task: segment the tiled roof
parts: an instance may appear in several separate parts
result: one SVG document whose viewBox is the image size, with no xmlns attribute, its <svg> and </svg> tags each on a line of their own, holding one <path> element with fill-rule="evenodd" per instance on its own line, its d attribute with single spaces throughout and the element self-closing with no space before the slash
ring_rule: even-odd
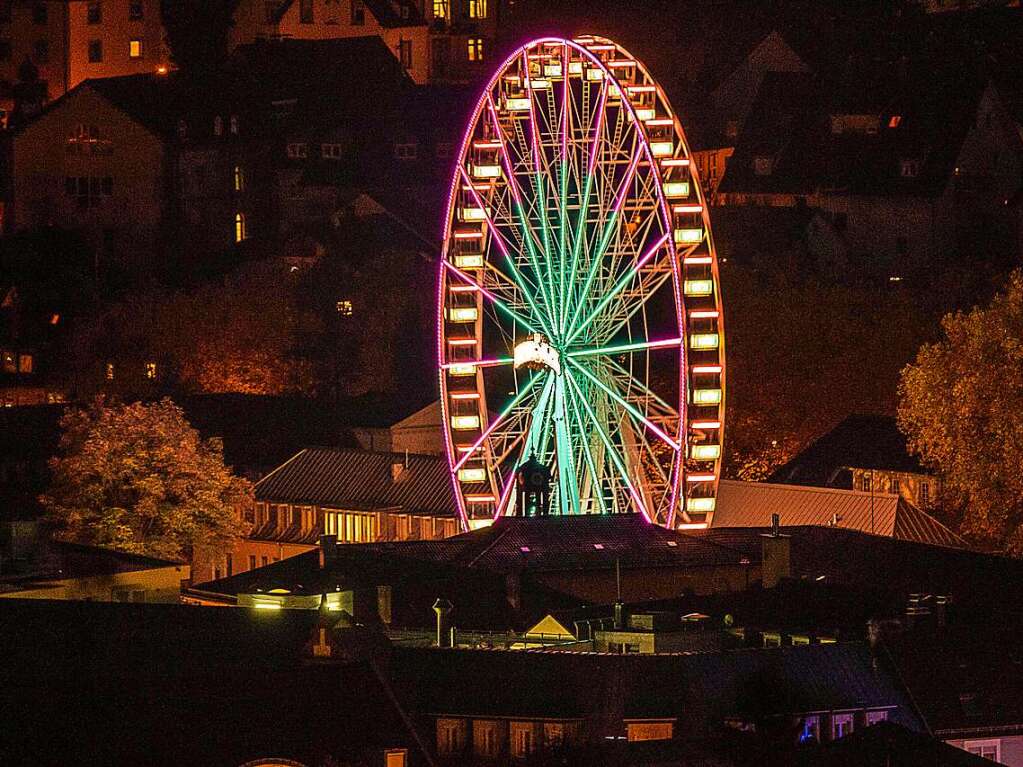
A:
<svg viewBox="0 0 1023 767">
<path fill-rule="evenodd" d="M 391 2 L 391 0 L 363 0 L 365 6 L 369 9 L 373 16 L 382 27 L 391 28 L 422 26 L 425 22 L 416 6 L 411 2 Z M 273 16 L 275 21 L 280 21 L 284 15 L 294 4 L 294 0 L 284 0 Z M 404 8 L 405 12 L 404 18 L 399 8 Z"/>
<path fill-rule="evenodd" d="M 396 508 L 411 512 L 445 515 L 453 515 L 455 509 L 447 461 L 440 457 L 400 453 L 374 452 L 352 449 L 307 448 L 301 451 L 257 483 L 255 488 L 257 500 L 271 502 L 305 503 L 333 507 L 357 509 L 373 509 Z"/>
<path fill-rule="evenodd" d="M 714 527 L 770 527 L 773 514 L 778 514 L 781 526 L 830 525 L 890 537 L 942 546 L 966 547 L 965 541 L 932 517 L 895 495 L 827 488 L 722 480 L 719 487 L 718 504 L 713 521 Z"/>
</svg>

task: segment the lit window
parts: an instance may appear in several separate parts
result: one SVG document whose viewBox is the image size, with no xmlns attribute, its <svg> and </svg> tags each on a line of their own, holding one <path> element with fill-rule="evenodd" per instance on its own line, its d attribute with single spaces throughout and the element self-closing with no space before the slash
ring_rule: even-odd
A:
<svg viewBox="0 0 1023 767">
<path fill-rule="evenodd" d="M 102 23 L 102 5 L 98 2 L 90 2 L 87 7 L 87 23 L 93 25 Z"/>
<path fill-rule="evenodd" d="M 888 712 L 884 710 L 879 711 L 866 711 L 866 725 L 869 726 L 882 722 L 887 721 L 888 717 Z"/>
<path fill-rule="evenodd" d="M 365 24 L 365 6 L 363 0 L 352 0 L 351 13 L 351 24 L 357 26 L 361 26 Z"/>
<path fill-rule="evenodd" d="M 147 362 L 145 365 L 145 374 L 147 379 L 152 380 L 156 379 L 157 375 L 157 366 L 155 362 Z"/>
<path fill-rule="evenodd" d="M 928 482 L 921 482 L 919 496 L 921 505 L 924 506 L 928 505 L 930 500 L 929 495 L 930 488 Z"/>
<path fill-rule="evenodd" d="M 448 0 L 433 0 L 433 17 L 438 20 L 448 21 Z"/>
<path fill-rule="evenodd" d="M 891 480 L 891 492 L 894 494 L 898 494 L 901 488 L 900 477 L 893 477 Z"/>
<path fill-rule="evenodd" d="M 406 767 L 407 763 L 407 749 L 389 749 L 385 751 L 385 767 Z"/>
<path fill-rule="evenodd" d="M 900 124 L 902 119 L 902 115 L 892 115 L 888 123 L 888 127 L 892 129 L 897 128 Z"/>
<path fill-rule="evenodd" d="M 487 7 L 486 0 L 469 0 L 468 10 L 470 18 L 477 19 L 484 19 L 487 15 Z"/>
<path fill-rule="evenodd" d="M 246 239 L 246 223 L 244 214 L 239 212 L 235 216 L 235 242 L 241 242 Z"/>
<path fill-rule="evenodd" d="M 241 166 L 234 166 L 234 190 L 239 192 L 244 190 L 244 173 Z"/>
<path fill-rule="evenodd" d="M 325 159 L 330 159 L 337 160 L 342 158 L 342 145 L 338 143 L 325 143 L 321 145 L 321 156 Z"/>
<path fill-rule="evenodd" d="M 865 492 L 870 492 L 872 489 L 872 477 L 869 475 L 864 475 L 861 480 L 862 490 Z"/>
<path fill-rule="evenodd" d="M 142 57 L 142 40 L 134 39 L 129 41 L 129 58 L 134 59 L 138 59 Z"/>
<path fill-rule="evenodd" d="M 339 315 L 346 317 L 351 317 L 353 313 L 353 308 L 351 300 L 341 300 L 336 303 L 336 308 Z"/>
<path fill-rule="evenodd" d="M 399 60 L 403 68 L 407 70 L 411 69 L 413 61 L 412 52 L 412 40 L 408 39 L 401 39 L 399 42 Z"/>
<path fill-rule="evenodd" d="M 105 376 L 106 380 L 114 380 L 114 365 L 111 361 L 105 364 Z"/>
<path fill-rule="evenodd" d="M 294 159 L 302 159 L 307 157 L 308 148 L 306 143 L 299 143 L 289 143 L 286 148 L 287 157 Z"/>
<path fill-rule="evenodd" d="M 55 313 L 50 316 L 49 324 L 53 325 L 57 325 L 60 321 L 60 314 Z"/>
<path fill-rule="evenodd" d="M 18 360 L 18 372 L 24 374 L 31 374 L 33 371 L 33 356 L 29 354 L 20 354 Z"/>
<path fill-rule="evenodd" d="M 832 718 L 832 738 L 836 740 L 841 738 L 853 732 L 853 723 L 854 717 L 852 713 L 845 713 L 841 714 L 834 714 Z"/>
<path fill-rule="evenodd" d="M 101 63 L 103 60 L 103 48 L 101 40 L 93 40 L 88 43 L 88 59 L 89 63 Z"/>
<path fill-rule="evenodd" d="M 470 37 L 467 42 L 467 48 L 468 60 L 471 62 L 483 62 L 483 42 L 482 38 Z"/>
<path fill-rule="evenodd" d="M 802 730 L 799 737 L 799 743 L 818 742 L 820 739 L 820 717 L 817 715 L 804 716 Z"/>
<path fill-rule="evenodd" d="M 990 760 L 996 762 L 1000 761 L 1001 756 L 1000 751 L 1000 747 L 1001 743 L 1000 739 L 991 739 L 987 740 L 965 741 L 962 748 L 967 752 Z"/>
<path fill-rule="evenodd" d="M 14 353 L 9 351 L 2 351 L 2 364 L 4 372 L 15 373 L 17 370 L 16 358 Z"/>
<path fill-rule="evenodd" d="M 407 142 L 395 144 L 395 158 L 403 161 L 414 160 L 417 158 L 418 146 L 415 142 Z"/>
</svg>

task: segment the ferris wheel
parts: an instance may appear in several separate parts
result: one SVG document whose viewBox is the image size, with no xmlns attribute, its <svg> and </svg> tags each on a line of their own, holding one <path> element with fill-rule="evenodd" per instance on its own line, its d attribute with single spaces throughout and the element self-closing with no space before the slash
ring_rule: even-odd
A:
<svg viewBox="0 0 1023 767">
<path fill-rule="evenodd" d="M 536 39 L 511 54 L 485 86 L 464 136 L 451 185 L 439 286 L 438 345 L 443 423 L 454 491 L 463 530 L 483 525 L 502 515 L 521 514 L 513 490 L 516 470 L 530 461 L 551 471 L 550 514 L 641 513 L 650 521 L 673 528 L 707 526 L 713 514 L 721 464 L 724 403 L 724 340 L 718 271 L 706 207 L 682 128 L 659 85 L 632 55 L 606 38 Z"/>
</svg>

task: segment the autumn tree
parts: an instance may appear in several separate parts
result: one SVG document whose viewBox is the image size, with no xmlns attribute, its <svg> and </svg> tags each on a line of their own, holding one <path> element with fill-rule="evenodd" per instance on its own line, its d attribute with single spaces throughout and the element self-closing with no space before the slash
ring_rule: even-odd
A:
<svg viewBox="0 0 1023 767">
<path fill-rule="evenodd" d="M 182 410 L 169 399 L 149 404 L 110 405 L 99 399 L 87 410 L 68 410 L 61 422 L 63 432 L 59 446 L 60 454 L 51 460 L 52 482 L 49 492 L 40 498 L 60 536 L 72 540 L 165 559 L 185 559 L 222 554 L 242 531 L 238 508 L 252 502 L 252 486 L 247 480 L 234 476 L 223 460 L 223 450 L 219 439 L 202 440 L 185 418 Z"/>
<path fill-rule="evenodd" d="M 949 314 L 942 320 L 943 338 L 920 349 L 915 361 L 903 370 L 900 385 L 899 425 L 907 436 L 910 449 L 917 453 L 926 465 L 943 475 L 946 505 L 958 511 L 960 532 L 976 541 L 1016 555 L 1023 555 L 1023 358 L 1023 272 L 1012 273 L 1006 288 L 985 307 Z"/>
</svg>

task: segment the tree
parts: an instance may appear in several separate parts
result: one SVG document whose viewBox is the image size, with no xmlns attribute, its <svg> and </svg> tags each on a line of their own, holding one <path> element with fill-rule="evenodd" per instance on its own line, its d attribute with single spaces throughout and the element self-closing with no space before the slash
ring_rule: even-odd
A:
<svg viewBox="0 0 1023 767">
<path fill-rule="evenodd" d="M 955 510 L 961 534 L 1014 555 L 1023 555 L 1023 422 L 1023 271 L 1011 274 L 1006 288 L 985 307 L 949 314 L 942 319 L 943 338 L 920 348 L 914 363 L 903 369 L 900 385 L 899 425 L 907 436 L 909 447 L 944 478 L 944 503 Z"/>
<path fill-rule="evenodd" d="M 110 405 L 98 398 L 88 410 L 70 410 L 63 416 L 60 455 L 50 460 L 53 477 L 49 492 L 40 499 L 62 538 L 165 559 L 179 559 L 221 555 L 243 531 L 238 509 L 252 501 L 252 483 L 233 475 L 223 461 L 223 450 L 219 439 L 202 440 L 186 420 L 182 410 L 169 399 L 149 404 Z"/>
</svg>

